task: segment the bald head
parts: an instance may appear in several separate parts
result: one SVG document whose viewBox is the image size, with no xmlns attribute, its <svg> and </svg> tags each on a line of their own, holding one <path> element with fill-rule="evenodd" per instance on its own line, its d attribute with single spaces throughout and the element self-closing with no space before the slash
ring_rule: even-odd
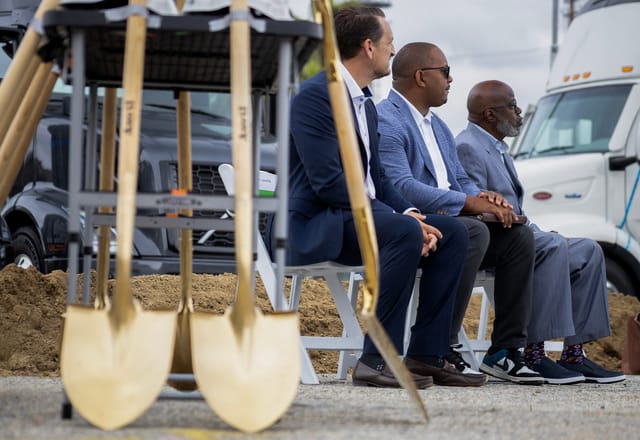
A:
<svg viewBox="0 0 640 440">
<path fill-rule="evenodd" d="M 510 86 L 503 82 L 496 80 L 491 80 L 478 83 L 470 90 L 467 101 L 467 107 L 469 115 L 468 120 L 478 123 L 478 119 L 482 117 L 484 110 L 488 108 L 504 105 L 506 101 L 513 98 L 514 94 Z"/>
<path fill-rule="evenodd" d="M 510 86 L 503 82 L 495 80 L 490 80 L 478 83 L 470 90 L 467 101 L 468 116 L 468 120 L 480 126 L 495 137 L 500 140 L 507 136 L 518 136 L 522 123 L 521 110 L 517 105 L 513 90 Z"/>
<path fill-rule="evenodd" d="M 392 75 L 394 88 L 402 87 L 405 82 L 413 80 L 414 73 L 420 68 L 433 65 L 435 54 L 441 51 L 436 45 L 425 42 L 416 42 L 410 43 L 402 47 L 396 54 L 393 60 L 392 67 Z"/>
</svg>

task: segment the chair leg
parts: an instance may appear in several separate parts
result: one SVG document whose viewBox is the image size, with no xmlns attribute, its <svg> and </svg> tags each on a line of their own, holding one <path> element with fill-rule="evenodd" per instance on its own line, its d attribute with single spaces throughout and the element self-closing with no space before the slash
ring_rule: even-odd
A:
<svg viewBox="0 0 640 440">
<path fill-rule="evenodd" d="M 408 307 L 405 321 L 405 325 L 403 347 L 403 355 L 406 355 L 410 341 L 411 332 L 411 328 L 414 324 L 416 319 L 419 295 L 420 282 L 421 278 L 421 270 L 418 270 L 414 283 L 412 294 Z"/>
<path fill-rule="evenodd" d="M 346 350 L 342 350 L 340 351 L 337 375 L 337 380 L 346 380 L 348 369 L 355 367 L 357 360 L 361 355 L 361 351 L 355 350 L 350 351 Z M 356 310 L 357 306 L 358 291 L 362 278 L 361 274 L 354 272 L 350 272 L 349 286 L 347 294 L 353 310 Z M 346 327 L 343 331 L 342 336 L 345 337 L 349 336 Z"/>
</svg>

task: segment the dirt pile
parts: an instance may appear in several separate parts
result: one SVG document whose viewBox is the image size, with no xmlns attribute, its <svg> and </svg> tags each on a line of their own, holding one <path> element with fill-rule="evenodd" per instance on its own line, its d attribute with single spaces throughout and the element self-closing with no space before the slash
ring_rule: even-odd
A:
<svg viewBox="0 0 640 440">
<path fill-rule="evenodd" d="M 59 352 L 67 292 L 67 274 L 58 270 L 45 276 L 32 269 L 24 270 L 10 264 L 0 271 L 0 364 L 0 375 L 55 376 L 59 374 Z M 342 327 L 329 292 L 324 282 L 308 279 L 303 282 L 301 294 L 300 321 L 302 334 L 340 336 Z M 640 312 L 640 304 L 636 298 L 611 293 L 609 298 L 612 332 L 611 336 L 586 345 L 588 356 L 610 368 L 619 369 L 626 331 L 626 322 L 628 317 Z M 152 275 L 131 278 L 133 294 L 147 310 L 178 308 L 180 292 L 179 277 L 170 275 Z M 193 296 L 196 309 L 213 311 L 221 313 L 233 302 L 235 288 L 235 274 L 212 275 L 193 274 Z M 333 352 L 313 352 L 312 358 L 317 371 L 322 374 L 336 372 L 338 355 Z M 471 338 L 477 332 L 480 298 L 474 295 L 465 320 L 465 328 Z M 263 287 L 258 279 L 257 288 L 257 302 L 264 311 L 271 310 Z M 92 299 L 96 279 L 92 276 Z M 78 292 L 82 292 L 81 276 Z M 116 283 L 110 280 L 110 290 Z"/>
</svg>

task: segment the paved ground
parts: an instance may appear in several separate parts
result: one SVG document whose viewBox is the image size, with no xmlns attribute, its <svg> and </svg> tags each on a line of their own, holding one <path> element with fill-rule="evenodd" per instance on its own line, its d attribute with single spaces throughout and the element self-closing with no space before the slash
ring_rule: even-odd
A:
<svg viewBox="0 0 640 440">
<path fill-rule="evenodd" d="M 478 389 L 435 387 L 421 392 L 433 420 L 427 425 L 421 422 L 412 403 L 402 390 L 388 390 L 354 387 L 348 383 L 332 380 L 329 375 L 317 386 L 300 386 L 299 393 L 290 409 L 278 423 L 263 432 L 249 436 L 230 428 L 218 418 L 204 401 L 199 399 L 179 400 L 160 399 L 144 414 L 130 426 L 116 431 L 106 432 L 93 427 L 75 412 L 69 421 L 60 418 L 63 391 L 60 380 L 17 377 L 0 377 L 0 439 L 94 440 L 101 439 L 155 440 L 199 440 L 256 438 L 261 439 L 368 439 L 578 439 L 640 439 L 640 376 L 632 376 L 622 383 L 607 385 L 584 384 L 565 386 L 520 386 L 492 380 L 485 387 Z"/>
</svg>

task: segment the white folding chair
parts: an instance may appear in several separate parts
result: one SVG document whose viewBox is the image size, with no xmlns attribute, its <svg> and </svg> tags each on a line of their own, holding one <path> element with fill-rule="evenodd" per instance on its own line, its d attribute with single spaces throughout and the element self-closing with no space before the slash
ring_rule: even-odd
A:
<svg viewBox="0 0 640 440">
<path fill-rule="evenodd" d="M 302 368 L 301 381 L 305 384 L 318 384 L 319 380 L 309 356 L 308 350 L 325 350 L 340 351 L 340 356 L 337 374 L 337 379 L 346 379 L 347 369 L 355 364 L 363 346 L 363 334 L 356 315 L 356 303 L 360 278 L 353 275 L 363 271 L 363 266 L 346 266 L 331 262 L 324 262 L 301 266 L 285 266 L 284 275 L 292 278 L 288 302 L 284 294 L 284 286 L 278 285 L 276 274 L 276 265 L 272 260 L 266 248 L 262 235 L 256 230 L 256 269 L 262 280 L 271 304 L 275 308 L 277 304 L 287 304 L 289 310 L 298 310 L 302 283 L 303 278 L 323 278 L 327 283 L 343 325 L 343 333 L 340 337 L 320 336 L 301 336 L 301 354 Z M 218 170 L 228 195 L 234 195 L 234 170 L 231 164 L 220 164 Z M 277 180 L 277 175 L 260 170 L 259 185 L 259 192 L 263 194 L 273 193 Z M 349 275 L 349 284 L 346 290 L 341 281 Z"/>
<path fill-rule="evenodd" d="M 489 322 L 489 309 L 495 307 L 494 292 L 494 278 L 493 274 L 487 271 L 479 271 L 475 281 L 474 292 L 482 295 L 482 299 L 480 311 L 478 331 L 476 338 L 469 341 L 470 350 L 476 363 L 480 363 L 484 355 L 492 343 L 490 339 L 486 339 L 487 330 Z M 545 341 L 545 351 L 562 352 L 563 348 L 563 341 L 550 341 Z"/>
<path fill-rule="evenodd" d="M 419 296 L 419 288 L 422 275 L 420 268 L 417 272 L 414 284 L 412 297 L 408 308 L 404 334 L 404 354 L 407 351 L 410 340 L 411 328 L 415 322 Z M 469 339 L 463 327 L 462 326 L 458 334 L 458 339 L 461 346 L 458 350 L 466 361 L 470 364 L 472 369 L 479 370 L 479 365 L 475 355 L 474 357 L 475 350 L 478 348 L 476 341 Z M 476 288 L 474 288 L 474 292 L 476 292 Z"/>
</svg>

